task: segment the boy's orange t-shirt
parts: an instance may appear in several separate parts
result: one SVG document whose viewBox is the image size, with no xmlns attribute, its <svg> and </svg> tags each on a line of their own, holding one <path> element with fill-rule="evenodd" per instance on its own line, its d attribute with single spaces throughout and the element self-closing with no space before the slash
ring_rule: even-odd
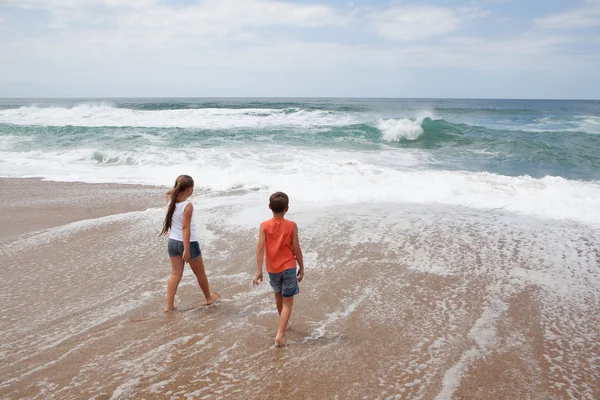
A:
<svg viewBox="0 0 600 400">
<path fill-rule="evenodd" d="M 295 222 L 282 218 L 274 218 L 263 223 L 263 227 L 266 237 L 266 270 L 270 273 L 280 273 L 288 269 L 296 269 L 296 258 L 293 249 L 293 238 L 295 226 Z"/>
</svg>

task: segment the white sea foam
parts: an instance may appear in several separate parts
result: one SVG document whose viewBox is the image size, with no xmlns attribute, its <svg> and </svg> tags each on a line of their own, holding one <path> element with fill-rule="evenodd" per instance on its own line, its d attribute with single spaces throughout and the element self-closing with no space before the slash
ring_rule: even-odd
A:
<svg viewBox="0 0 600 400">
<path fill-rule="evenodd" d="M 282 146 L 264 145 L 259 147 L 163 150 L 154 146 L 134 154 L 104 150 L 105 161 L 99 162 L 92 149 L 80 149 L 69 151 L 0 152 L 0 177 L 41 177 L 52 180 L 109 183 L 131 183 L 171 185 L 173 177 L 185 172 L 195 177 L 198 188 L 219 192 L 238 190 L 264 193 L 276 190 L 283 190 L 289 193 L 297 206 L 314 207 L 324 204 L 396 203 L 447 204 L 483 209 L 500 209 L 545 218 L 571 220 L 600 225 L 600 208 L 597 200 L 600 196 L 600 183 L 569 180 L 550 176 L 539 179 L 526 176 L 513 177 L 481 172 L 424 170 L 421 165 L 421 154 L 399 149 L 376 153 L 333 150 L 290 149 Z M 405 161 L 393 163 L 386 161 L 393 158 Z"/>
<path fill-rule="evenodd" d="M 592 116 L 583 116 L 581 117 L 580 118 L 580 123 L 579 130 L 590 133 L 599 133 L 600 135 L 600 117 Z"/>
<path fill-rule="evenodd" d="M 276 126 L 289 127 L 320 127 L 350 125 L 357 122 L 355 118 L 348 114 L 317 110 L 304 110 L 295 108 L 277 109 L 261 109 L 249 108 L 245 109 L 211 108 L 167 110 L 135 110 L 115 107 L 103 103 L 99 104 L 81 104 L 70 108 L 62 107 L 41 107 L 33 106 L 10 109 L 0 110 L 0 123 L 6 123 L 18 125 L 58 126 L 113 127 L 149 127 L 170 128 L 174 127 L 208 129 L 235 129 L 239 128 L 256 129 Z"/>
<path fill-rule="evenodd" d="M 575 116 L 569 119 L 565 118 L 545 116 L 534 120 L 530 123 L 517 124 L 511 123 L 500 123 L 496 125 L 487 123 L 482 125 L 517 131 L 534 132 L 538 133 L 549 132 L 584 132 L 590 134 L 600 134 L 600 117 L 592 116 Z"/>
<path fill-rule="evenodd" d="M 12 149 L 16 145 L 21 144 L 25 142 L 29 142 L 33 141 L 33 138 L 13 135 L 2 135 L 0 142 L 0 151 L 8 151 Z"/>
</svg>

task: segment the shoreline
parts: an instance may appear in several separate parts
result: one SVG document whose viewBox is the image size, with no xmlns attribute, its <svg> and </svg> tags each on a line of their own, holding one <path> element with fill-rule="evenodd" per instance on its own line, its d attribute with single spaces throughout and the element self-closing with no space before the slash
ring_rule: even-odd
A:
<svg viewBox="0 0 600 400">
<path fill-rule="evenodd" d="M 148 208 L 164 206 L 164 194 L 167 189 L 154 186 L 131 184 L 115 184 L 51 181 L 41 178 L 0 178 L 0 240 L 16 237 L 20 235 L 51 228 L 87 219 L 93 219 L 126 212 L 137 211 L 142 211 Z"/>
</svg>

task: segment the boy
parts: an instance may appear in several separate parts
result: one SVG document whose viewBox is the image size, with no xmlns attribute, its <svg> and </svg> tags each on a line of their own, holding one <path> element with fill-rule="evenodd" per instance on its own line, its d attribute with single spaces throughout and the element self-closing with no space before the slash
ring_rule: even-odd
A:
<svg viewBox="0 0 600 400">
<path fill-rule="evenodd" d="M 270 284 L 274 290 L 277 309 L 280 317 L 275 343 L 279 346 L 283 346 L 283 337 L 290 317 L 293 304 L 293 296 L 299 293 L 298 282 L 302 281 L 304 274 L 304 269 L 302 253 L 299 243 L 297 224 L 284 218 L 289 208 L 289 198 L 284 192 L 276 192 L 269 198 L 269 207 L 273 214 L 273 218 L 260 224 L 259 240 L 256 251 L 256 262 L 257 274 L 253 281 L 253 285 L 258 285 L 263 279 L 262 265 L 266 250 L 266 269 L 269 275 Z M 296 275 L 296 261 L 300 267 Z"/>
</svg>

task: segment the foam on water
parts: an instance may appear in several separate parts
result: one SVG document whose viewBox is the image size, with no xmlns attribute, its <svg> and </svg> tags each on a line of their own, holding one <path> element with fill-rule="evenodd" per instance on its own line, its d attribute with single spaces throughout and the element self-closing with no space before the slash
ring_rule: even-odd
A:
<svg viewBox="0 0 600 400">
<path fill-rule="evenodd" d="M 116 388 L 112 394 L 111 399 L 118 399 L 134 395 L 136 386 L 142 378 L 152 377 L 158 374 L 168 368 L 169 361 L 175 356 L 175 348 L 180 345 L 185 344 L 202 335 L 196 334 L 177 338 L 159 346 L 145 351 L 142 355 L 133 360 L 120 362 L 123 373 L 134 376 Z M 149 369 L 144 366 L 149 363 L 153 364 L 153 368 Z M 162 363 L 162 367 L 158 366 Z"/>
<path fill-rule="evenodd" d="M 506 213 L 482 213 L 432 207 L 422 213 L 406 211 L 404 221 L 396 219 L 390 207 L 386 216 L 380 216 L 377 207 L 366 207 L 352 216 L 343 208 L 334 218 L 321 220 L 321 225 L 326 227 L 317 237 L 327 237 L 326 231 L 339 232 L 343 229 L 361 233 L 350 237 L 351 249 L 363 249 L 370 245 L 386 243 L 376 253 L 394 258 L 397 266 L 408 265 L 415 274 L 436 275 L 429 282 L 441 282 L 441 288 L 436 284 L 429 293 L 419 278 L 416 285 L 403 286 L 404 280 L 387 276 L 376 283 L 361 282 L 361 290 L 374 288 L 376 294 L 387 288 L 387 295 L 405 296 L 415 290 L 414 302 L 427 298 L 422 311 L 431 313 L 417 330 L 416 343 L 411 354 L 397 353 L 399 359 L 397 368 L 402 374 L 403 387 L 393 386 L 397 380 L 397 371 L 386 370 L 380 373 L 381 387 L 392 387 L 391 393 L 410 393 L 407 397 L 422 398 L 435 377 L 441 377 L 441 388 L 430 398 L 451 399 L 466 378 L 478 373 L 477 366 L 489 363 L 488 357 L 515 351 L 523 360 L 533 356 L 521 354 L 535 338 L 524 336 L 530 328 L 518 327 L 512 318 L 526 318 L 529 311 L 511 308 L 516 297 L 536 288 L 537 301 L 531 308 L 541 306 L 543 317 L 541 323 L 546 342 L 545 356 L 551 366 L 551 381 L 567 386 L 575 397 L 592 398 L 593 386 L 583 379 L 594 366 L 593 360 L 577 359 L 572 352 L 568 367 L 560 355 L 567 347 L 580 356 L 597 341 L 597 336 L 587 313 L 598 306 L 596 295 L 600 282 L 596 266 L 598 254 L 593 245 L 598 239 L 598 230 L 575 224 L 560 224 L 519 217 Z M 380 300 L 373 296 L 366 305 L 359 305 L 365 324 L 376 320 L 385 324 L 393 320 L 403 321 L 407 316 L 402 311 L 407 308 L 410 316 L 420 311 L 406 297 L 385 309 Z M 338 260 L 340 268 L 350 268 L 356 256 Z M 369 259 L 369 274 L 376 274 L 379 268 Z M 353 295 L 351 301 L 359 301 L 360 295 Z M 429 337 L 419 335 L 422 331 L 429 332 Z M 464 309 L 467 303 L 472 303 L 471 309 Z M 477 317 L 471 320 L 465 317 L 470 314 Z M 321 259 L 321 263 L 327 263 L 330 259 Z"/>
<path fill-rule="evenodd" d="M 41 107 L 33 106 L 10 109 L 0 110 L 0 123 L 20 125 L 103 127 L 149 127 L 172 128 L 228 129 L 249 128 L 253 129 L 280 126 L 285 127 L 292 127 L 333 126 L 348 125 L 358 122 L 355 118 L 349 114 L 339 113 L 335 114 L 328 111 L 318 110 L 305 110 L 296 108 L 276 109 L 266 109 L 249 108 L 245 109 L 207 108 L 168 110 L 136 110 L 114 107 L 107 104 L 81 104 L 70 108 L 60 107 Z"/>
<path fill-rule="evenodd" d="M 533 132 L 537 132 L 541 133 L 546 132 L 584 132 L 590 134 L 600 134 L 600 117 L 594 116 L 583 115 L 569 118 L 565 118 L 554 116 L 548 116 L 537 118 L 529 122 L 523 120 L 517 124 L 512 121 L 508 122 L 488 123 L 483 125 L 516 131 Z"/>
<path fill-rule="evenodd" d="M 376 202 L 401 204 L 408 203 L 458 205 L 481 209 L 501 209 L 544 218 L 572 220 L 600 225 L 600 208 L 597 201 L 600 196 L 600 183 L 569 180 L 558 177 L 533 178 L 526 176 L 512 177 L 482 172 L 424 170 L 420 154 L 397 150 L 358 153 L 335 150 L 309 150 L 297 149 L 293 152 L 284 146 L 266 145 L 260 148 L 245 147 L 241 149 L 184 149 L 174 152 L 165 152 L 153 146 L 138 154 L 132 154 L 126 151 L 104 151 L 101 163 L 93 149 L 54 152 L 34 151 L 26 153 L 0 152 L 3 159 L 1 177 L 41 177 L 52 180 L 106 183 L 134 183 L 161 185 L 171 185 L 174 176 L 186 172 L 196 179 L 198 189 L 222 192 L 245 190 L 267 192 L 281 190 L 288 192 L 297 204 L 305 207 L 323 204 L 335 205 Z"/>
<path fill-rule="evenodd" d="M 14 135 L 1 135 L 2 139 L 0 142 L 0 151 L 8 150 L 12 149 L 14 145 L 19 144 L 25 142 L 30 142 L 34 139 L 32 138 Z"/>
<path fill-rule="evenodd" d="M 366 290 L 361 290 L 362 293 L 354 295 L 342 302 L 344 305 L 344 309 L 327 314 L 324 319 L 320 321 L 318 325 L 314 327 L 310 335 L 304 339 L 305 341 L 312 340 L 316 340 L 325 336 L 329 326 L 339 321 L 342 321 L 350 316 L 365 299 L 372 295 L 372 290 L 368 289 Z"/>
<path fill-rule="evenodd" d="M 580 122 L 580 125 L 579 130 L 581 131 L 600 134 L 600 117 L 594 116 L 583 116 L 579 118 Z"/>
<path fill-rule="evenodd" d="M 442 388 L 436 397 L 436 400 L 440 400 L 451 399 L 454 393 L 460 384 L 462 377 L 475 359 L 485 356 L 495 344 L 496 336 L 496 322 L 506 310 L 508 307 L 503 298 L 508 297 L 517 290 L 512 286 L 506 286 L 502 283 L 498 282 L 488 287 L 487 291 L 489 296 L 486 305 L 483 309 L 481 314 L 469 332 L 468 337 L 473 340 L 474 346 L 464 352 L 461 356 L 460 360 L 446 371 L 443 377 Z"/>
</svg>

